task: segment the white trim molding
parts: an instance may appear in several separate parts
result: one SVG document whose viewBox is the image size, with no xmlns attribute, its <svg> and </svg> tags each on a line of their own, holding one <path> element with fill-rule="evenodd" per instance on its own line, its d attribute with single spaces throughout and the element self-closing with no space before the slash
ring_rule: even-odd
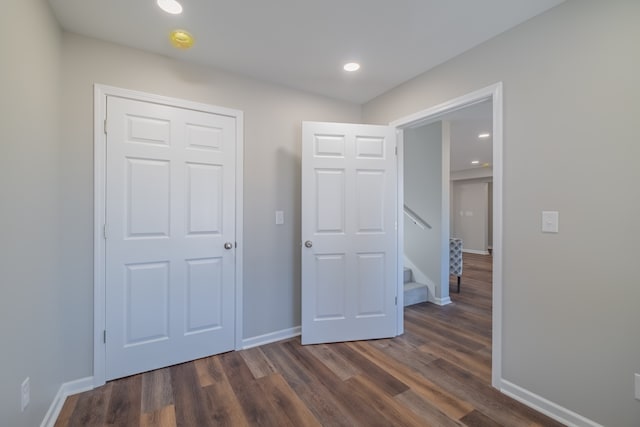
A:
<svg viewBox="0 0 640 427">
<path fill-rule="evenodd" d="M 442 298 L 438 298 L 434 296 L 433 298 L 429 298 L 429 303 L 432 303 L 439 306 L 444 306 L 452 303 L 452 302 L 449 296 L 444 297 Z"/>
<path fill-rule="evenodd" d="M 52 427 L 54 426 L 68 396 L 87 391 L 92 390 L 94 381 L 92 377 L 88 377 L 61 384 L 59 389 L 50 406 L 41 424 L 41 427 Z"/>
<path fill-rule="evenodd" d="M 503 379 L 501 383 L 500 391 L 506 395 L 558 421 L 563 424 L 573 427 L 603 427 L 602 425 L 595 422 L 544 398 L 517 385 Z"/>
<path fill-rule="evenodd" d="M 301 334 L 301 325 L 296 327 L 290 328 L 261 335 L 249 338 L 243 340 L 242 345 L 242 349 L 247 349 L 260 346 L 287 339 L 302 335 Z"/>
<path fill-rule="evenodd" d="M 243 315 L 243 178 L 244 127 L 242 111 L 206 104 L 99 84 L 94 84 L 94 91 L 94 343 L 94 359 L 93 386 L 97 387 L 105 384 L 106 374 L 105 346 L 103 339 L 106 321 L 105 316 L 105 241 L 103 237 L 105 220 L 106 194 L 105 186 L 106 180 L 106 137 L 104 129 L 107 112 L 107 96 L 126 98 L 166 105 L 231 117 L 235 119 L 236 144 L 235 163 L 236 183 L 235 228 L 236 246 L 235 271 L 235 349 L 240 349 L 242 345 Z"/>
<path fill-rule="evenodd" d="M 469 249 L 465 249 L 463 248 L 462 252 L 465 253 L 475 254 L 480 255 L 489 255 L 489 253 L 488 251 Z"/>
<path fill-rule="evenodd" d="M 418 127 L 434 121 L 451 112 L 488 100 L 492 100 L 493 112 L 493 219 L 493 279 L 492 330 L 492 385 L 498 389 L 502 378 L 502 348 L 503 286 L 502 279 L 503 257 L 502 251 L 503 239 L 503 106 L 502 81 L 440 104 L 393 121 L 389 124 L 397 128 L 401 136 L 398 140 L 398 163 L 402 165 L 403 145 L 402 133 L 403 129 Z M 397 217 L 402 219 L 403 211 L 403 204 L 399 203 Z M 443 305 L 447 303 L 443 294 L 442 301 L 432 300 L 431 302 Z M 398 234 L 403 233 L 402 221 L 399 221 Z M 399 179 L 399 195 L 403 190 Z M 402 283 L 398 283 L 398 288 L 401 293 Z"/>
<path fill-rule="evenodd" d="M 404 334 L 404 267 L 404 241 L 404 180 L 404 165 L 402 160 L 404 156 L 404 135 L 402 130 L 396 129 L 396 152 L 397 174 L 397 187 L 396 194 L 398 209 L 396 216 L 397 267 L 396 314 L 396 336 Z"/>
</svg>

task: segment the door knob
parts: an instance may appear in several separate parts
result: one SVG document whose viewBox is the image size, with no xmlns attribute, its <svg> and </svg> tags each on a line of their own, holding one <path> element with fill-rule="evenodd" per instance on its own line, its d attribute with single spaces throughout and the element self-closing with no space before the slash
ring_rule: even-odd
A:
<svg viewBox="0 0 640 427">
<path fill-rule="evenodd" d="M 305 247 L 310 248 L 313 246 L 312 242 L 309 240 L 308 240 L 304 243 Z"/>
<path fill-rule="evenodd" d="M 224 248 L 228 250 L 229 250 L 233 248 L 233 244 L 231 242 L 227 242 L 224 244 Z"/>
</svg>

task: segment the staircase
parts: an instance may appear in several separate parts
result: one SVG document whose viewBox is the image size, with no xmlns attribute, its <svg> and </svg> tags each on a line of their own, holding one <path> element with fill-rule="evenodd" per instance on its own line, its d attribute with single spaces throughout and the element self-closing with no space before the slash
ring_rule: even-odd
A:
<svg viewBox="0 0 640 427">
<path fill-rule="evenodd" d="M 418 283 L 413 281 L 413 277 L 412 270 L 408 268 L 404 268 L 404 306 L 407 306 L 428 301 L 428 290 L 427 285 Z"/>
</svg>

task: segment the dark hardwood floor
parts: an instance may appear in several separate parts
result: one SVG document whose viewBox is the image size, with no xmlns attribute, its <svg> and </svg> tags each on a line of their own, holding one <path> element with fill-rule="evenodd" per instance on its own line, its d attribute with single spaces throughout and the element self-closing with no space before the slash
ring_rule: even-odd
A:
<svg viewBox="0 0 640 427">
<path fill-rule="evenodd" d="M 453 304 L 443 307 L 427 303 L 405 308 L 405 335 L 391 339 L 308 346 L 301 346 L 297 338 L 238 352 L 231 352 L 110 382 L 100 388 L 68 398 L 55 426 L 195 426 L 484 426 L 556 426 L 560 424 L 491 388 L 491 257 L 465 254 L 461 293 L 455 294 L 455 279 L 450 280 Z"/>
</svg>

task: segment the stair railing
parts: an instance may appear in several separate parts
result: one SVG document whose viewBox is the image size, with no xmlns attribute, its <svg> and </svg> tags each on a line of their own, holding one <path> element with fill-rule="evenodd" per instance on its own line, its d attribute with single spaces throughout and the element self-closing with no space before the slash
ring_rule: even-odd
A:
<svg viewBox="0 0 640 427">
<path fill-rule="evenodd" d="M 404 212 L 411 221 L 416 225 L 422 229 L 432 229 L 432 226 L 422 218 L 405 204 L 404 207 Z"/>
</svg>

